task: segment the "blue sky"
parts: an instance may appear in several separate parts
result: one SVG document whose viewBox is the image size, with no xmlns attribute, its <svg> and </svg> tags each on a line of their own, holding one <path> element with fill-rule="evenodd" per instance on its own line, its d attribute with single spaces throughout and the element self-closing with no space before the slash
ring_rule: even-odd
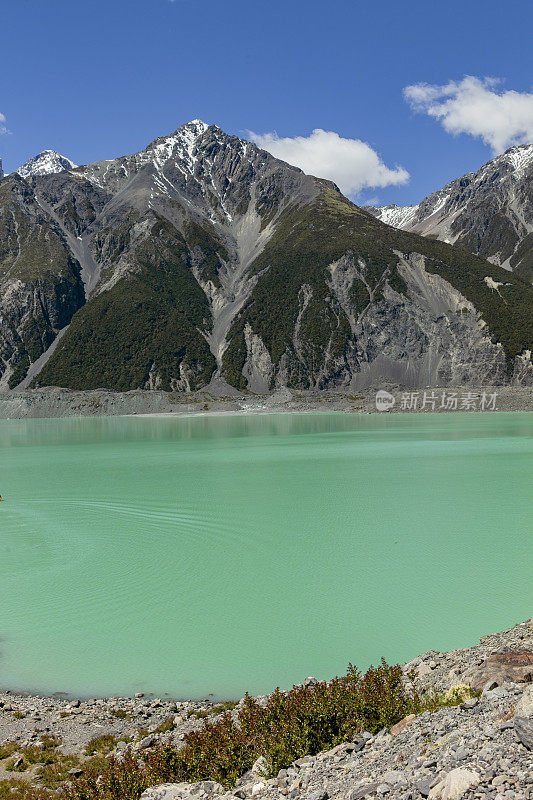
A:
<svg viewBox="0 0 533 800">
<path fill-rule="evenodd" d="M 531 53 L 532 8 L 530 0 L 517 0 L 504 6 L 493 0 L 449 0 L 445 3 L 342 0 L 271 0 L 263 5 L 251 0 L 85 0 L 3 0 L 0 93 L 0 155 L 8 172 L 44 148 L 56 149 L 79 164 L 141 150 L 153 139 L 196 117 L 241 136 L 251 131 L 275 148 L 298 155 L 300 144 L 307 156 L 335 163 L 336 171 L 368 170 L 359 187 L 357 175 L 343 187 L 360 201 L 413 203 L 444 183 L 480 166 L 509 143 L 533 139 L 533 75 Z M 315 128 L 367 144 L 367 149 L 318 135 L 306 142 Z M 499 85 L 482 82 L 486 76 L 503 80 Z M 430 85 L 423 89 L 404 90 L 422 83 Z M 480 80 L 466 85 L 464 76 Z"/>
</svg>

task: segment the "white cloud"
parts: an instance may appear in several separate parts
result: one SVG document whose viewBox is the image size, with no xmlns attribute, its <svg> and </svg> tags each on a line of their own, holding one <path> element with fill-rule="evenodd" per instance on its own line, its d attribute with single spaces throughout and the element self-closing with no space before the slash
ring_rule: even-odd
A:
<svg viewBox="0 0 533 800">
<path fill-rule="evenodd" d="M 259 134 L 249 131 L 248 135 L 250 139 L 276 157 L 302 169 L 306 173 L 334 181 L 345 194 L 354 194 L 364 188 L 403 184 L 409 180 L 409 173 L 401 167 L 397 166 L 392 169 L 386 166 L 375 151 L 366 143 L 360 140 L 342 138 L 335 132 L 316 129 L 307 137 L 281 138 L 275 133 Z"/>
<path fill-rule="evenodd" d="M 404 96 L 411 107 L 439 120 L 446 131 L 455 135 L 463 133 L 480 138 L 491 147 L 494 153 L 498 154 L 512 145 L 533 142 L 533 93 L 499 89 L 500 80 L 492 78 L 481 79 L 473 76 L 465 76 L 460 82 L 452 81 L 442 86 L 423 83 L 407 86 L 404 90 Z"/>
<path fill-rule="evenodd" d="M 7 120 L 4 114 L 0 112 L 0 135 L 7 134 L 8 130 L 6 124 Z"/>
</svg>

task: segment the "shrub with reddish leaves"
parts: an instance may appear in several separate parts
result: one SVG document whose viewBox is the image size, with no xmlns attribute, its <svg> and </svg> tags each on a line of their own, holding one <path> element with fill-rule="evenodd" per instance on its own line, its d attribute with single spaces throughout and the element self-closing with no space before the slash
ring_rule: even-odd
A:
<svg viewBox="0 0 533 800">
<path fill-rule="evenodd" d="M 405 689 L 400 666 L 391 667 L 384 660 L 379 667 L 371 667 L 363 677 L 351 664 L 346 676 L 312 686 L 294 688 L 286 694 L 276 689 L 264 707 L 247 695 L 235 721 L 228 712 L 212 722 L 207 720 L 201 730 L 188 734 L 183 749 L 177 750 L 170 744 L 156 746 L 144 755 L 142 763 L 128 750 L 122 760 L 111 758 L 103 771 L 86 774 L 65 790 L 66 800 L 136 800 L 146 787 L 165 782 L 214 780 L 227 787 L 235 785 L 236 780 L 250 768 L 259 756 L 264 756 L 269 766 L 269 774 L 274 775 L 295 760 L 308 754 L 315 754 L 343 742 L 351 740 L 364 730 L 374 733 L 397 722 L 407 714 L 421 711 L 421 700 L 414 691 Z"/>
</svg>

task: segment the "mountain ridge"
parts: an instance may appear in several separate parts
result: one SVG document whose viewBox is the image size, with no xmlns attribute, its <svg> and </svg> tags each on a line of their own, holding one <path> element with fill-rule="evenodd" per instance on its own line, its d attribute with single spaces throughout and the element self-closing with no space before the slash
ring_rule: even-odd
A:
<svg viewBox="0 0 533 800">
<path fill-rule="evenodd" d="M 32 384 L 76 388 L 196 390 L 219 378 L 240 389 L 262 392 L 285 386 L 316 389 L 367 385 L 388 380 L 414 385 L 467 385 L 533 381 L 530 353 L 533 348 L 533 289 L 514 275 L 454 247 L 390 228 L 346 199 L 333 183 L 309 175 L 213 125 L 195 120 L 154 141 L 138 153 L 46 175 L 6 176 L 0 184 L 0 237 L 4 242 L 0 266 L 1 306 L 0 389 L 17 387 L 40 358 L 40 369 Z"/>
<path fill-rule="evenodd" d="M 533 281 L 533 144 L 525 144 L 512 147 L 482 166 L 478 171 L 468 173 L 429 195 L 417 205 L 403 206 L 365 207 L 368 211 L 387 224 L 454 244 L 486 258 L 510 271 L 514 271 L 528 281 Z"/>
</svg>

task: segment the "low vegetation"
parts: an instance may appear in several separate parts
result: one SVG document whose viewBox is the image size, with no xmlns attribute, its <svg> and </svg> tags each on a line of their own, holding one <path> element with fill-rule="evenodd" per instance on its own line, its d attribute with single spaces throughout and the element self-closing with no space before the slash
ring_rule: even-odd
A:
<svg viewBox="0 0 533 800">
<path fill-rule="evenodd" d="M 116 753 L 117 738 L 107 733 L 90 741 L 85 750 L 85 759 L 63 754 L 58 750 L 59 740 L 49 737 L 38 746 L 18 750 L 15 742 L 7 742 L 0 747 L 0 760 L 22 758 L 26 769 L 37 762 L 41 766 L 35 774 L 38 784 L 32 787 L 29 781 L 14 778 L 0 782 L 0 800 L 49 800 L 59 797 L 63 800 L 137 800 L 145 788 L 164 782 L 215 780 L 229 788 L 262 756 L 268 765 L 268 776 L 275 776 L 281 768 L 306 755 L 314 754 L 355 738 L 363 731 L 375 733 L 394 724 L 409 714 L 417 714 L 460 703 L 474 695 L 467 686 L 457 686 L 445 693 L 419 694 L 412 683 L 404 683 L 401 667 L 382 662 L 378 667 L 372 667 L 363 675 L 351 664 L 346 675 L 325 683 L 296 687 L 286 693 L 276 690 L 264 706 L 248 695 L 241 704 L 225 703 L 211 708 L 201 729 L 188 734 L 180 750 L 169 740 L 142 751 L 142 761 L 130 746 L 120 755 Z M 175 724 L 170 717 L 159 726 L 158 732 L 170 732 Z M 69 773 L 74 767 L 82 773 L 77 777 Z"/>
</svg>

